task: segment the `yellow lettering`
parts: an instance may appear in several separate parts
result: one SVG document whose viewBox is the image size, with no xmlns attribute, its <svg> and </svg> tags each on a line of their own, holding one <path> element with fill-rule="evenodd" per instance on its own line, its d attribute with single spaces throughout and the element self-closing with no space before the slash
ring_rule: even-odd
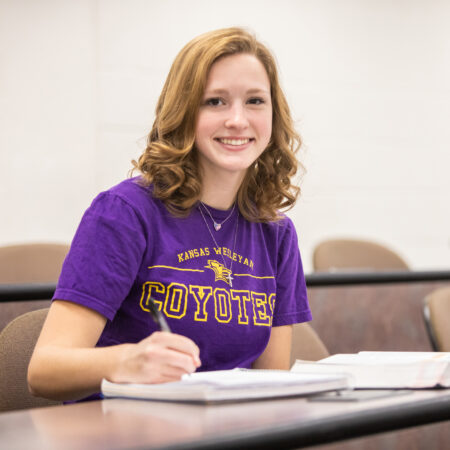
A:
<svg viewBox="0 0 450 450">
<path fill-rule="evenodd" d="M 184 261 L 183 258 L 183 254 L 181 253 L 176 256 L 178 256 L 178 260 L 179 262 L 183 262 Z"/>
<path fill-rule="evenodd" d="M 194 321 L 202 321 L 206 322 L 208 315 L 206 311 L 206 304 L 212 294 L 212 288 L 209 286 L 202 286 L 190 285 L 189 290 L 197 304 L 197 309 L 194 316 Z"/>
<path fill-rule="evenodd" d="M 273 317 L 274 311 L 276 298 L 276 294 L 275 293 L 271 293 L 269 297 L 269 304 L 271 311 L 271 326 L 272 324 Z"/>
<path fill-rule="evenodd" d="M 155 303 L 158 307 L 161 311 L 162 301 L 156 299 L 152 295 L 152 290 L 155 290 L 159 294 L 165 294 L 165 287 L 162 283 L 158 282 L 145 282 L 142 286 L 142 293 L 140 301 L 140 306 L 144 311 L 149 312 L 148 304 L 151 296 L 153 297 Z"/>
<path fill-rule="evenodd" d="M 242 260 L 242 256 L 240 255 L 238 255 L 239 261 L 240 264 Z"/>
<path fill-rule="evenodd" d="M 250 260 L 250 268 L 253 270 L 254 265 L 252 260 Z"/>
<path fill-rule="evenodd" d="M 221 254 L 221 248 L 214 248 L 215 253 L 217 254 Z"/>
<path fill-rule="evenodd" d="M 249 265 L 248 260 L 249 259 L 245 258 L 243 264 L 248 266 Z"/>
<path fill-rule="evenodd" d="M 194 250 L 189 250 L 189 254 L 190 258 L 194 258 L 195 257 Z"/>
<path fill-rule="evenodd" d="M 200 256 L 205 256 L 205 254 L 203 250 L 204 249 L 200 249 Z"/>
<path fill-rule="evenodd" d="M 186 286 L 182 284 L 178 283 L 171 283 L 168 287 L 165 301 L 164 306 L 164 312 L 168 317 L 180 319 L 186 314 L 187 302 L 188 290 Z"/>
<path fill-rule="evenodd" d="M 184 259 L 187 260 L 189 259 L 189 255 L 186 251 L 184 254 Z"/>
<path fill-rule="evenodd" d="M 267 313 L 267 295 L 264 293 L 258 293 L 252 292 L 251 294 L 253 305 L 253 321 L 254 325 L 261 326 L 270 326 L 271 322 L 271 317 Z"/>
<path fill-rule="evenodd" d="M 247 290 L 231 290 L 231 296 L 232 300 L 238 301 L 239 310 L 238 323 L 241 324 L 249 324 L 246 303 L 250 301 L 250 292 Z"/>
<path fill-rule="evenodd" d="M 206 256 L 209 256 L 210 255 L 210 251 L 209 248 L 205 248 L 205 252 Z"/>
<path fill-rule="evenodd" d="M 230 323 L 232 316 L 230 295 L 226 289 L 220 288 L 216 288 L 214 291 L 215 313 L 216 320 L 221 323 Z"/>
</svg>

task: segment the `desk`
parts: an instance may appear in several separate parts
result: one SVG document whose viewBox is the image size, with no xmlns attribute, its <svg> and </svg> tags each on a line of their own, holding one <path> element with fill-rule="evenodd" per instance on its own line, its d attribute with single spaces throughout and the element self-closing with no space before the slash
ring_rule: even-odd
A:
<svg viewBox="0 0 450 450">
<path fill-rule="evenodd" d="M 450 420 L 450 389 L 412 391 L 405 395 L 354 403 L 311 402 L 304 398 L 298 398 L 204 406 L 120 399 L 112 399 L 72 405 L 50 407 L 0 414 L 0 449 L 16 448 L 37 450 L 62 448 L 72 450 L 134 448 L 169 449 L 204 449 L 297 448 L 430 423 L 438 421 Z"/>
</svg>

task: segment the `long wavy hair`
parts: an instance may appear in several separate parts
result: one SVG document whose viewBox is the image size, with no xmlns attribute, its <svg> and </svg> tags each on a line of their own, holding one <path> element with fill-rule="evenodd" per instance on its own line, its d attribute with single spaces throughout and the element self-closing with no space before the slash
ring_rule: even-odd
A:
<svg viewBox="0 0 450 450">
<path fill-rule="evenodd" d="M 301 140 L 295 129 L 288 105 L 279 83 L 276 64 L 271 52 L 250 33 L 240 28 L 226 28 L 202 34 L 187 44 L 175 58 L 156 106 L 156 117 L 148 137 L 146 149 L 137 161 L 133 161 L 133 167 L 141 172 L 144 184 L 153 184 L 153 195 L 162 200 L 171 213 L 179 217 L 187 216 L 200 199 L 202 182 L 195 143 L 196 120 L 211 67 L 219 58 L 242 53 L 253 55 L 263 64 L 270 81 L 273 113 L 271 138 L 267 147 L 259 157 L 248 169 L 236 196 L 240 212 L 248 220 L 258 222 L 274 221 L 280 218 L 279 209 L 288 209 L 294 205 L 301 189 L 290 181 L 298 170 L 299 164 L 295 156 L 301 144 Z"/>
</svg>

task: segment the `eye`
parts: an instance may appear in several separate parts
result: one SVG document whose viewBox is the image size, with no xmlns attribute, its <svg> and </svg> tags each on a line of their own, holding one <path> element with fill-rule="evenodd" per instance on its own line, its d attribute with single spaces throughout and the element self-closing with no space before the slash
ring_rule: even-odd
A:
<svg viewBox="0 0 450 450">
<path fill-rule="evenodd" d="M 221 98 L 215 97 L 213 98 L 209 98 L 205 101 L 205 105 L 212 106 L 220 106 L 224 104 L 224 103 Z"/>
<path fill-rule="evenodd" d="M 265 103 L 265 100 L 263 98 L 257 97 L 253 97 L 246 101 L 250 104 L 255 105 L 260 105 Z"/>
</svg>

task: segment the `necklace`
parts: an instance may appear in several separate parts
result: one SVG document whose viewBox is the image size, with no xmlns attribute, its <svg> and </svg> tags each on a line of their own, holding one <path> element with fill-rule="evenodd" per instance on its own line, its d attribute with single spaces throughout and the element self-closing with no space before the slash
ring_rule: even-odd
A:
<svg viewBox="0 0 450 450">
<path fill-rule="evenodd" d="M 214 228 L 217 231 L 219 231 L 224 223 L 230 218 L 234 211 L 236 203 L 233 204 L 233 207 L 231 211 L 227 217 L 220 223 L 215 221 L 209 210 L 206 206 L 201 200 L 200 202 L 201 204 L 207 213 L 210 217 L 213 222 Z"/>
<path fill-rule="evenodd" d="M 230 267 L 227 268 L 224 256 L 222 251 L 220 251 L 224 266 L 227 271 L 225 277 L 228 281 L 231 289 L 233 277 L 232 276 L 232 271 L 233 259 L 231 259 Z M 201 214 L 206 226 L 213 241 L 218 252 L 219 250 L 219 246 L 208 224 L 205 216 L 201 208 L 199 206 L 199 210 Z M 236 219 L 234 240 L 233 249 L 233 253 L 234 253 L 236 245 L 238 225 L 239 219 L 239 212 Z M 225 222 L 223 220 L 222 224 Z M 228 219 L 229 215 L 227 218 Z"/>
</svg>

